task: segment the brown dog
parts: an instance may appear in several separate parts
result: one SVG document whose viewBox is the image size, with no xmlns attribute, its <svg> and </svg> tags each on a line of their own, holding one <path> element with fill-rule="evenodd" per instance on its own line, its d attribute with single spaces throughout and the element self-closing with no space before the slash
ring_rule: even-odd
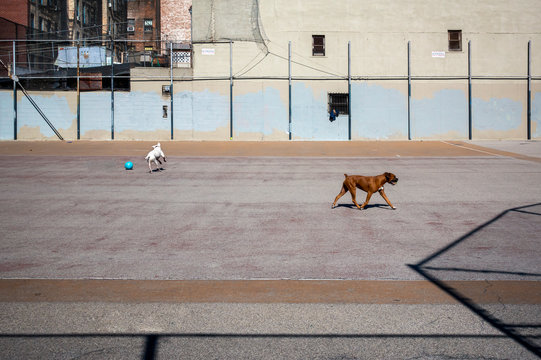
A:
<svg viewBox="0 0 541 360">
<path fill-rule="evenodd" d="M 357 208 L 364 209 L 374 192 L 378 191 L 392 209 L 397 209 L 391 204 L 384 191 L 384 184 L 387 183 L 394 185 L 398 182 L 398 178 L 394 174 L 387 172 L 383 174 L 375 176 L 348 175 L 344 173 L 345 179 L 340 192 L 336 197 L 331 207 L 334 208 L 338 200 L 348 191 L 351 193 L 352 199 Z M 360 207 L 356 201 L 356 187 L 368 193 L 365 201 Z"/>
</svg>

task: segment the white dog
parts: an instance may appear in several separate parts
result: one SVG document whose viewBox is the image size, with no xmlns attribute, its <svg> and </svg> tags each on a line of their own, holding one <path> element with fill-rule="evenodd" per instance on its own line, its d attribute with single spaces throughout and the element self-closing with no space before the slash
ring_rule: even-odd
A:
<svg viewBox="0 0 541 360">
<path fill-rule="evenodd" d="M 151 162 L 152 161 L 156 164 L 157 170 L 158 171 L 162 170 L 159 166 L 158 164 L 162 164 L 160 160 L 162 157 L 164 162 L 166 162 L 166 159 L 161 147 L 160 143 L 156 144 L 158 145 L 153 145 L 153 150 L 149 152 L 147 156 L 146 155 L 145 160 L 148 160 L 149 169 L 150 171 L 148 172 L 152 173 Z"/>
</svg>

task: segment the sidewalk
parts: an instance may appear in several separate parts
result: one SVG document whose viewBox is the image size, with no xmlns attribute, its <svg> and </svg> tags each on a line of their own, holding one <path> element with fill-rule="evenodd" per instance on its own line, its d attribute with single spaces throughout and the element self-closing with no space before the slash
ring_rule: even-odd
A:
<svg viewBox="0 0 541 360">
<path fill-rule="evenodd" d="M 531 141 L 387 141 L 322 142 L 318 141 L 308 142 L 266 142 L 206 141 L 189 142 L 185 141 L 161 141 L 162 147 L 167 156 L 267 156 L 290 157 L 418 157 L 481 156 L 507 156 L 536 161 L 535 158 L 541 158 L 541 142 Z M 0 141 L 0 155 L 43 155 L 66 156 L 145 156 L 156 142 L 142 141 L 83 141 L 70 142 L 56 141 Z"/>
</svg>

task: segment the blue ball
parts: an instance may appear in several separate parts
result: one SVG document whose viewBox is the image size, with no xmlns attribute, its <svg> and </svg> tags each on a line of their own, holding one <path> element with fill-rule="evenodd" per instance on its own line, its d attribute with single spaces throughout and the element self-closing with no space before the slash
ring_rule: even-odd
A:
<svg viewBox="0 0 541 360">
<path fill-rule="evenodd" d="M 125 163 L 125 169 L 128 170 L 132 170 L 133 168 L 133 163 L 130 161 L 129 161 Z"/>
</svg>

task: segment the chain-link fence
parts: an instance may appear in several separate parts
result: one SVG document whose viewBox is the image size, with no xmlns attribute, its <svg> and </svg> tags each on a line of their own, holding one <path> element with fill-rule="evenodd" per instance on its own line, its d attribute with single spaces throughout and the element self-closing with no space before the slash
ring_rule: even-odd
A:
<svg viewBox="0 0 541 360">
<path fill-rule="evenodd" d="M 75 90 L 79 80 L 79 89 L 83 91 L 107 89 L 111 88 L 111 80 L 114 76 L 115 90 L 130 90 L 130 69 L 137 67 L 147 67 L 152 68 L 191 67 L 192 51 L 191 42 L 178 42 L 174 43 L 156 40 L 90 40 L 72 41 L 34 37 L 32 40 L 0 40 L 0 58 L 1 62 L 0 77 L 0 88 L 5 89 L 12 88 L 12 77 L 16 76 L 23 87 L 29 90 Z M 21 27 L 21 31 L 28 31 L 26 27 Z"/>
</svg>

